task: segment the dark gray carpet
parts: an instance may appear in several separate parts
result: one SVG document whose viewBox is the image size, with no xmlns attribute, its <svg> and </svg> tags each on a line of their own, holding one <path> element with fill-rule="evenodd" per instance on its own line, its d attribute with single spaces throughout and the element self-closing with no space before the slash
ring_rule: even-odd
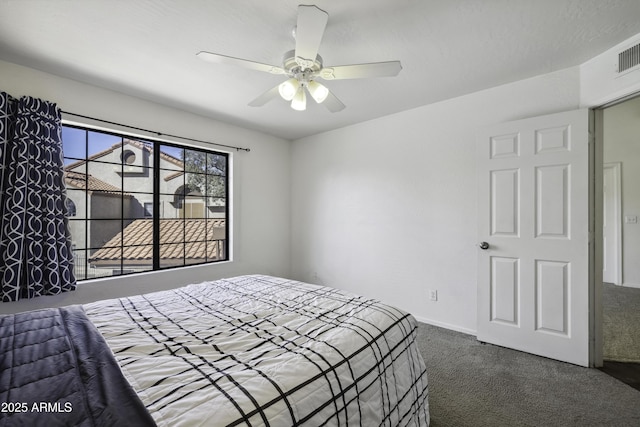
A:
<svg viewBox="0 0 640 427">
<path fill-rule="evenodd" d="M 426 363 L 430 386 L 429 399 L 432 427 L 498 426 L 640 426 L 640 392 L 608 375 L 596 369 L 584 368 L 516 351 L 478 342 L 475 337 L 421 323 L 419 327 L 419 345 Z"/>
<path fill-rule="evenodd" d="M 640 391 L 640 364 L 628 362 L 604 361 L 603 366 L 599 369 L 609 375 L 629 385 L 639 391 Z"/>
<path fill-rule="evenodd" d="M 617 286 L 607 283 L 603 284 L 603 339 L 604 343 L 603 356 L 605 360 L 624 362 L 640 362 L 640 289 L 636 288 Z"/>
</svg>

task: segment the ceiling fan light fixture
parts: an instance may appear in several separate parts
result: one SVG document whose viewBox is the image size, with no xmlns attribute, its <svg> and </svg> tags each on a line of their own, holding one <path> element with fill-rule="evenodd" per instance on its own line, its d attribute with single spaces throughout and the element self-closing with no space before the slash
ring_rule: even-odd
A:
<svg viewBox="0 0 640 427">
<path fill-rule="evenodd" d="M 306 84 L 309 92 L 313 98 L 317 103 L 321 103 L 329 96 L 329 91 L 327 87 L 313 80 Z"/>
<path fill-rule="evenodd" d="M 314 5 L 298 5 L 297 23 L 294 30 L 295 48 L 286 52 L 283 57 L 281 66 L 277 66 L 211 52 L 201 51 L 196 54 L 199 58 L 213 63 L 239 66 L 247 69 L 286 76 L 287 80 L 271 88 L 247 104 L 252 107 L 262 106 L 279 96 L 288 101 L 293 109 L 305 111 L 307 91 L 316 103 L 321 103 L 332 113 L 341 111 L 346 107 L 327 87 L 314 81 L 318 78 L 328 80 L 353 79 L 396 76 L 402 69 L 400 61 L 390 61 L 325 67 L 322 58 L 318 53 L 328 20 L 328 13 Z"/>
<path fill-rule="evenodd" d="M 300 86 L 294 96 L 291 102 L 291 108 L 298 111 L 304 111 L 306 108 L 306 95 L 303 87 L 301 86 Z"/>
<path fill-rule="evenodd" d="M 294 97 L 300 88 L 300 82 L 295 78 L 290 78 L 284 82 L 279 85 L 278 90 L 280 95 L 283 99 L 287 101 L 291 101 Z"/>
</svg>

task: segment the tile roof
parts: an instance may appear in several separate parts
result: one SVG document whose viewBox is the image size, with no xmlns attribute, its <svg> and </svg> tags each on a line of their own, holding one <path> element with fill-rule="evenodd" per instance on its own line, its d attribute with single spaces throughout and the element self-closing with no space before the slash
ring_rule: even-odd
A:
<svg viewBox="0 0 640 427">
<path fill-rule="evenodd" d="M 70 186 L 80 189 L 85 189 L 89 191 L 100 191 L 119 195 L 123 193 L 120 188 L 92 176 L 92 175 L 83 173 L 66 170 L 64 174 L 65 183 Z"/>
<path fill-rule="evenodd" d="M 160 219 L 160 260 L 181 260 L 185 258 L 191 261 L 195 260 L 216 259 L 220 250 L 224 250 L 224 242 L 217 242 L 226 239 L 225 219 Z M 115 236 L 89 258 L 89 262 L 97 265 L 104 264 L 110 265 L 123 259 L 126 264 L 150 264 L 153 257 L 152 237 L 153 233 L 153 219 L 137 219 L 125 227 L 123 231 Z M 184 246 L 183 242 L 190 242 Z"/>
</svg>

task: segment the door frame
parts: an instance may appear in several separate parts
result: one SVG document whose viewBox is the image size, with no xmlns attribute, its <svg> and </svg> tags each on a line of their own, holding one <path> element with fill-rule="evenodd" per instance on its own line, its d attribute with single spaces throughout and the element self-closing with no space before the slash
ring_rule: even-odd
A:
<svg viewBox="0 0 640 427">
<path fill-rule="evenodd" d="M 614 181 L 614 186 L 611 190 L 613 196 L 614 212 L 614 218 L 610 218 L 606 219 L 611 223 L 616 238 L 614 248 L 616 256 L 614 268 L 615 270 L 616 285 L 623 285 L 622 268 L 622 233 L 621 214 L 622 210 L 621 187 L 621 162 L 609 162 L 603 164 L 603 180 L 606 170 L 612 170 Z M 607 252 L 613 245 L 607 245 L 608 248 L 604 247 L 604 239 L 603 241 L 603 251 Z M 604 206 L 604 190 L 603 192 L 603 208 Z M 603 215 L 603 221 L 605 219 Z"/>
<path fill-rule="evenodd" d="M 593 134 L 594 140 L 593 148 L 594 152 L 592 170 L 589 175 L 591 179 L 590 185 L 594 190 L 589 192 L 593 195 L 593 207 L 594 229 L 593 244 L 594 256 L 589 270 L 595 278 L 592 289 L 590 301 L 590 330 L 592 331 L 591 358 L 594 367 L 603 367 L 603 294 L 603 282 L 602 277 L 604 244 L 603 239 L 603 208 L 604 204 L 603 191 L 604 157 L 603 153 L 604 141 L 604 109 L 640 96 L 640 92 L 631 90 L 627 93 L 602 101 L 601 105 L 590 107 L 594 118 L 592 122 L 594 127 L 589 132 Z"/>
<path fill-rule="evenodd" d="M 603 280 L 603 184 L 603 139 L 603 107 L 590 108 L 591 121 L 590 119 L 589 140 L 590 153 L 589 160 L 589 179 L 590 211 L 589 232 L 590 236 L 589 277 L 589 324 L 590 336 L 589 367 L 603 367 L 603 306 L 602 302 Z"/>
</svg>

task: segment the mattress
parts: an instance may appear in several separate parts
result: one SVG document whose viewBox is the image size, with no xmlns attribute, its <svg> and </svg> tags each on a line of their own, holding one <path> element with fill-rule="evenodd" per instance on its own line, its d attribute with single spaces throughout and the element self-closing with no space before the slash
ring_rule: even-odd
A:
<svg viewBox="0 0 640 427">
<path fill-rule="evenodd" d="M 104 340 L 126 380 L 157 425 L 162 426 L 429 426 L 428 385 L 426 369 L 416 344 L 417 323 L 410 314 L 381 302 L 335 289 L 270 276 L 250 275 L 195 284 L 171 290 L 124 298 L 101 301 L 81 306 L 89 322 Z"/>
</svg>

